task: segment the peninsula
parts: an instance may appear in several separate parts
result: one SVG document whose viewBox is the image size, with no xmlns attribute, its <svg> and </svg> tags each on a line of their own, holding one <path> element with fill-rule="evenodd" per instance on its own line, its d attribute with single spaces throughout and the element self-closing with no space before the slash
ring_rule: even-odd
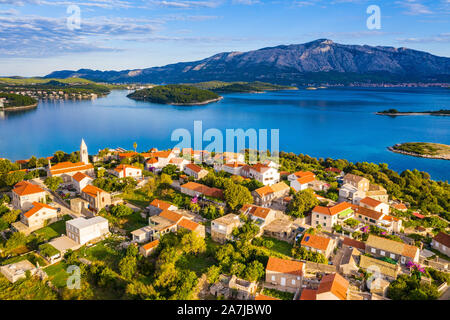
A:
<svg viewBox="0 0 450 320">
<path fill-rule="evenodd" d="M 433 143 L 414 142 L 398 144 L 388 148 L 390 151 L 407 155 L 418 157 L 437 159 L 450 160 L 450 147 L 449 145 Z"/>
<path fill-rule="evenodd" d="M 186 106 L 203 105 L 219 101 L 224 98 L 211 91 L 197 88 L 192 86 L 182 85 L 164 85 L 136 91 L 128 95 L 128 98 L 141 101 L 145 101 L 162 104 L 166 104 L 182 106 Z"/>
<path fill-rule="evenodd" d="M 29 109 L 37 107 L 37 100 L 31 97 L 16 94 L 0 92 L 0 111 L 14 111 L 18 110 Z"/>
<path fill-rule="evenodd" d="M 280 85 L 262 82 L 258 81 L 250 82 L 234 82 L 212 81 L 206 81 L 208 82 L 193 83 L 185 84 L 188 85 L 193 86 L 201 89 L 208 90 L 218 93 L 262 93 L 266 91 L 289 90 L 298 90 L 298 87 Z"/>
<path fill-rule="evenodd" d="M 450 116 L 450 110 L 446 109 L 443 109 L 435 111 L 411 111 L 403 112 L 399 111 L 396 109 L 391 109 L 375 113 L 378 115 L 397 116 L 411 116 L 424 115 L 445 116 Z"/>
</svg>

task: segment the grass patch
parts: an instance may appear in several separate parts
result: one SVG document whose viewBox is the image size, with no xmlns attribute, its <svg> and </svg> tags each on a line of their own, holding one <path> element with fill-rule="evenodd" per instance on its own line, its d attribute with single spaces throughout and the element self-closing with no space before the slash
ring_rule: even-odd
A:
<svg viewBox="0 0 450 320">
<path fill-rule="evenodd" d="M 70 215 L 65 215 L 62 220 L 56 222 L 33 232 L 35 234 L 42 236 L 43 240 L 47 241 L 60 236 L 61 234 L 65 234 L 66 229 L 65 228 L 65 223 L 66 221 L 71 219 Z"/>
<path fill-rule="evenodd" d="M 53 284 L 54 285 L 59 288 L 65 287 L 67 284 L 67 279 L 69 275 L 66 271 L 68 266 L 64 262 L 60 262 L 55 264 L 47 267 L 44 270 L 47 274 L 49 277 L 49 279 Z"/>
<path fill-rule="evenodd" d="M 263 237 L 264 240 L 268 240 L 272 242 L 273 244 L 272 248 L 269 249 L 270 251 L 279 253 L 286 256 L 291 257 L 292 257 L 292 250 L 293 246 L 289 243 L 285 241 L 283 241 L 268 237 Z"/>
<path fill-rule="evenodd" d="M 36 254 L 32 252 L 29 253 L 25 255 L 13 257 L 9 259 L 5 260 L 0 263 L 1 266 L 19 262 L 24 260 L 28 260 L 29 261 L 36 266 L 36 263 L 39 263 L 40 266 L 45 266 L 48 264 L 47 263 L 43 258 Z"/>
<path fill-rule="evenodd" d="M 105 240 L 91 247 L 84 247 L 80 249 L 80 258 L 85 258 L 91 261 L 103 261 L 109 267 L 114 270 L 118 270 L 118 264 L 122 256 L 121 252 L 117 251 L 114 247 L 115 245 L 111 241 Z"/>
<path fill-rule="evenodd" d="M 132 191 L 124 193 L 121 195 L 122 199 L 142 209 L 145 209 L 149 204 L 152 200 L 152 198 L 148 197 L 148 195 L 140 189 L 137 189 Z"/>
<path fill-rule="evenodd" d="M 275 289 L 264 288 L 262 293 L 265 295 L 269 296 L 283 300 L 293 300 L 294 296 L 294 293 L 280 291 Z"/>
<path fill-rule="evenodd" d="M 122 225 L 122 228 L 129 232 L 130 232 L 148 225 L 148 223 L 147 219 L 143 218 L 140 213 L 141 212 L 135 212 L 129 216 L 125 217 L 125 221 Z"/>
<path fill-rule="evenodd" d="M 8 281 L 4 276 L 0 274 L 0 300 L 57 300 L 58 298 L 57 294 L 50 289 L 44 282 L 32 278 L 30 279 L 26 279 L 20 280 L 13 284 Z"/>
</svg>

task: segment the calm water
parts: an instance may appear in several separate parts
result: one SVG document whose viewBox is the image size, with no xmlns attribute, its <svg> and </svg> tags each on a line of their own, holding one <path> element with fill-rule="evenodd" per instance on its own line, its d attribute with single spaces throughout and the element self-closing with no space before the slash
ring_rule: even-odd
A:
<svg viewBox="0 0 450 320">
<path fill-rule="evenodd" d="M 450 144 L 450 117 L 422 116 L 387 117 L 374 115 L 374 112 L 392 108 L 402 111 L 415 111 L 448 109 L 450 105 L 450 91 L 443 89 L 340 89 L 284 91 L 261 94 L 228 94 L 221 102 L 205 106 L 193 107 L 178 107 L 139 102 L 126 98 L 127 91 L 114 91 L 107 97 L 92 101 L 41 102 L 36 110 L 3 114 L 0 118 L 0 156 L 15 160 L 28 158 L 32 155 L 49 156 L 59 149 L 68 152 L 77 150 L 82 136 L 86 140 L 91 154 L 104 147 L 132 149 L 133 141 L 138 142 L 138 149 L 145 150 L 154 147 L 161 149 L 175 146 L 170 141 L 172 131 L 177 128 L 185 128 L 193 132 L 193 120 L 203 120 L 203 129 L 216 128 L 223 130 L 230 128 L 280 129 L 280 149 L 317 157 L 345 158 L 351 161 L 365 161 L 379 163 L 388 163 L 390 168 L 400 171 L 415 168 L 429 172 L 435 180 L 450 180 L 450 161 L 416 158 L 388 152 L 385 148 L 399 142 L 418 141 Z"/>
</svg>

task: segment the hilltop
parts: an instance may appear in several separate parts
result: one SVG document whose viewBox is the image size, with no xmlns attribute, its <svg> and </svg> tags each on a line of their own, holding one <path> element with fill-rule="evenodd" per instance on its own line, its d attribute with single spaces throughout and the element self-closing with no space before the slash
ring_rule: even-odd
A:
<svg viewBox="0 0 450 320">
<path fill-rule="evenodd" d="M 413 83 L 417 82 L 436 83 L 450 83 L 450 58 L 436 56 L 425 52 L 404 48 L 398 48 L 381 46 L 353 45 L 339 44 L 327 39 L 320 39 L 315 41 L 302 44 L 284 45 L 245 52 L 230 52 L 220 53 L 208 58 L 199 61 L 178 63 L 159 67 L 132 70 L 114 71 L 103 71 L 86 69 L 57 71 L 50 74 L 46 78 L 60 78 L 81 77 L 95 81 L 121 83 L 190 83 L 220 80 L 229 82 L 240 81 L 252 82 L 259 81 L 288 85 L 301 85 L 315 83 L 344 84 L 363 83 Z"/>
</svg>

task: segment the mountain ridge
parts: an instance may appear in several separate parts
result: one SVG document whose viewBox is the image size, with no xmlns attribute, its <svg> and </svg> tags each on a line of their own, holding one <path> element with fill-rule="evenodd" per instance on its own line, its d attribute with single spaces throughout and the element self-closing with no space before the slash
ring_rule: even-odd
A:
<svg viewBox="0 0 450 320">
<path fill-rule="evenodd" d="M 450 82 L 450 58 L 436 56 L 429 53 L 402 47 L 398 48 L 385 46 L 350 45 L 336 43 L 328 39 L 320 39 L 301 44 L 282 45 L 244 52 L 233 51 L 219 53 L 201 60 L 190 62 L 180 62 L 163 66 L 139 69 L 116 71 L 104 71 L 87 69 L 55 71 L 44 77 L 59 78 L 80 77 L 95 81 L 126 83 L 179 83 L 211 81 L 215 80 L 226 81 L 260 81 L 284 84 L 325 83 L 341 83 L 345 84 L 357 82 L 382 83 L 415 82 Z"/>
</svg>

